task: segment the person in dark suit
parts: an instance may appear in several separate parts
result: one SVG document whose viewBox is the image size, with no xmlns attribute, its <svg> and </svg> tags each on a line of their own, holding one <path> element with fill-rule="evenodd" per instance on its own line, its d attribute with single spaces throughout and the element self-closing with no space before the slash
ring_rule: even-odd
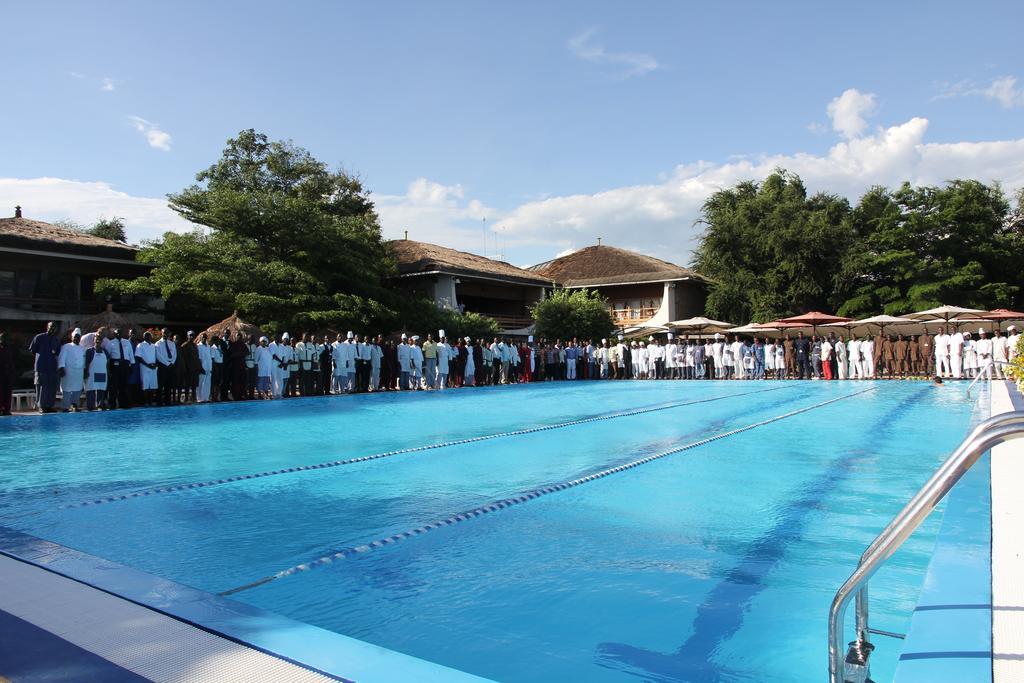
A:
<svg viewBox="0 0 1024 683">
<path fill-rule="evenodd" d="M 16 376 L 13 350 L 7 341 L 5 332 L 0 332 L 0 416 L 10 416 L 12 412 L 12 397 Z"/>
<path fill-rule="evenodd" d="M 59 380 L 57 360 L 62 345 L 58 336 L 59 324 L 55 322 L 48 322 L 46 332 L 34 336 L 28 350 L 35 355 L 34 369 L 35 373 L 34 380 L 36 391 L 36 399 L 38 410 L 44 413 L 55 412 L 56 393 Z"/>
<path fill-rule="evenodd" d="M 810 363 L 811 347 L 810 341 L 804 337 L 803 333 L 799 332 L 793 343 L 793 350 L 794 358 L 797 369 L 797 374 L 800 379 L 809 379 L 811 374 L 811 367 Z"/>
</svg>

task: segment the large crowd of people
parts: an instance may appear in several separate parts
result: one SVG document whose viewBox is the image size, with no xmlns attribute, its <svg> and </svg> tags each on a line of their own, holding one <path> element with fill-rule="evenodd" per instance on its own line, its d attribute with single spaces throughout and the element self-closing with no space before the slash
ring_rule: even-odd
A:
<svg viewBox="0 0 1024 683">
<path fill-rule="evenodd" d="M 458 338 L 409 335 L 387 339 L 355 334 L 324 336 L 282 334 L 273 338 L 224 330 L 219 334 L 189 332 L 183 337 L 164 328 L 157 338 L 153 332 L 102 328 L 85 334 L 77 328 L 63 339 L 55 322 L 31 341 L 37 409 L 42 412 L 79 410 L 84 396 L 86 410 L 385 391 L 428 390 L 558 380 L 718 380 L 971 378 L 985 372 L 999 378 L 1018 348 L 1019 332 L 1011 325 L 1006 334 L 979 329 L 977 334 L 939 327 L 935 334 L 855 336 L 834 333 L 806 336 L 802 332 L 779 339 L 718 334 L 677 339 L 671 332 L 664 341 L 652 336 L 645 341 L 617 339 L 553 341 Z M 0 332 L 0 413 L 9 415 L 14 376 L 13 355 Z"/>
</svg>

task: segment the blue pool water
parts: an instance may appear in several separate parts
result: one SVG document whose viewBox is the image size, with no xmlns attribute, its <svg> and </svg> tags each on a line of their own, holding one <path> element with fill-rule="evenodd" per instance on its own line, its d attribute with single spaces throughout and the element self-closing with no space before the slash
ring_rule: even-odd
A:
<svg viewBox="0 0 1024 683">
<path fill-rule="evenodd" d="M 824 673 L 826 613 L 832 595 L 874 536 L 966 433 L 973 410 L 960 389 L 901 382 L 604 382 L 521 386 L 430 394 L 395 394 L 6 420 L 0 430 L 0 524 L 215 593 L 254 584 L 231 598 L 422 658 L 502 681 L 821 681 Z M 905 633 L 940 521 L 936 515 L 912 538 L 872 583 L 872 626 Z M 899 645 L 880 648 L 872 664 L 876 681 L 891 680 Z M 568 487 L 560 485 L 665 452 L 673 454 Z M 319 464 L 333 465 L 246 479 L 253 474 Z M 333 554 L 337 559 L 304 571 L 288 571 Z M 492 508 L 492 503 L 530 495 L 524 502 Z M 393 451 L 456 442 L 462 443 L 401 453 Z M 387 455 L 363 462 L 337 462 L 368 455 Z"/>
</svg>

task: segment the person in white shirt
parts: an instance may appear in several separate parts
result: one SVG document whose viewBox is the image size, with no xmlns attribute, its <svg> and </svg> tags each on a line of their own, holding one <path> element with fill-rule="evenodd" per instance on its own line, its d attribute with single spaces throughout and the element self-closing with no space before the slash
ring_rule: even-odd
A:
<svg viewBox="0 0 1024 683">
<path fill-rule="evenodd" d="M 764 348 L 764 364 L 765 378 L 770 379 L 775 379 L 776 359 L 776 344 L 773 339 L 767 338 Z"/>
<path fill-rule="evenodd" d="M 174 392 L 176 387 L 175 368 L 178 358 L 178 352 L 176 344 L 172 340 L 172 336 L 169 329 L 165 328 L 162 331 L 162 339 L 156 343 L 156 355 L 159 390 L 158 405 L 171 405 L 174 401 Z"/>
<path fill-rule="evenodd" d="M 992 368 L 991 363 L 993 359 L 993 341 L 987 337 L 985 330 L 979 327 L 979 339 L 973 342 L 976 359 L 975 365 L 981 370 L 981 375 L 988 379 L 992 379 Z"/>
<path fill-rule="evenodd" d="M 962 367 L 964 343 L 964 338 L 962 333 L 958 331 L 950 333 L 948 343 L 949 347 L 948 352 L 950 370 L 952 377 L 958 379 L 962 378 Z"/>
<path fill-rule="evenodd" d="M 110 374 L 107 387 L 107 406 L 112 409 L 129 407 L 130 401 L 128 390 L 128 378 L 131 372 L 135 357 L 130 341 L 122 338 L 121 330 L 115 329 L 105 341 L 103 347 L 110 361 Z"/>
<path fill-rule="evenodd" d="M 849 362 L 849 371 L 848 375 L 849 379 L 857 379 L 863 377 L 861 372 L 862 368 L 862 361 L 861 346 L 862 342 L 852 335 L 847 347 Z"/>
<path fill-rule="evenodd" d="M 785 347 L 783 341 L 776 341 L 775 348 L 775 358 L 777 379 L 786 379 Z"/>
<path fill-rule="evenodd" d="M 733 371 L 735 374 L 736 379 L 744 379 L 745 375 L 743 363 L 743 344 L 737 334 L 730 345 L 730 349 L 733 366 Z"/>
<path fill-rule="evenodd" d="M 380 379 L 381 367 L 383 360 L 383 339 L 379 334 L 374 340 L 370 347 L 370 376 L 369 391 L 376 391 L 380 389 Z"/>
<path fill-rule="evenodd" d="M 331 345 L 331 355 L 333 368 L 332 383 L 332 393 L 339 394 L 343 392 L 346 373 L 345 362 L 345 351 L 344 344 L 341 333 L 338 333 L 335 340 Z M 402 356 L 402 348 L 407 344 L 403 335 L 403 341 L 398 350 L 400 359 Z"/>
<path fill-rule="evenodd" d="M 1002 335 L 1001 331 L 997 328 L 991 341 L 992 347 L 992 360 L 994 361 L 993 370 L 996 377 L 1000 379 L 1004 378 L 1003 368 L 1008 359 L 1007 339 Z"/>
<path fill-rule="evenodd" d="M 284 348 L 291 348 L 286 344 L 286 340 L 283 337 L 281 341 L 273 340 L 268 347 L 272 357 L 271 380 L 271 392 L 272 398 L 277 399 L 282 397 L 287 377 L 287 366 L 288 362 Z"/>
<path fill-rule="evenodd" d="M 102 335 L 95 335 L 92 348 L 85 351 L 85 380 L 84 385 L 87 401 L 87 410 L 92 411 L 98 409 L 107 409 L 106 400 L 106 390 L 108 385 L 109 359 L 103 348 L 103 343 L 106 338 Z"/>
<path fill-rule="evenodd" d="M 660 346 L 654 337 L 650 335 L 648 342 L 647 350 L 646 354 L 647 358 L 647 375 L 649 379 L 660 379 L 658 372 L 658 359 Z"/>
<path fill-rule="evenodd" d="M 208 342 L 208 336 L 206 332 L 200 334 L 197 346 L 197 351 L 199 362 L 200 370 L 196 392 L 196 401 L 201 403 L 204 402 L 209 402 L 211 395 L 211 384 L 213 368 L 212 349 Z"/>
<path fill-rule="evenodd" d="M 632 344 L 634 378 L 639 379 L 646 379 L 648 370 L 648 357 L 646 345 L 642 341 L 638 343 L 634 341 Z"/>
</svg>

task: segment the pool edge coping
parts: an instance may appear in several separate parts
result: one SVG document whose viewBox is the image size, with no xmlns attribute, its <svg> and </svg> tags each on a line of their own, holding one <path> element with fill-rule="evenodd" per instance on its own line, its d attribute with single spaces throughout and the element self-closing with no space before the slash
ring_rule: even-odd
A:
<svg viewBox="0 0 1024 683">
<path fill-rule="evenodd" d="M 38 570 L 49 572 L 299 667 L 334 679 L 362 683 L 384 683 L 399 679 L 444 683 L 485 683 L 488 679 L 334 632 L 239 601 L 223 597 L 0 525 L 0 554 L 34 567 Z"/>
</svg>

